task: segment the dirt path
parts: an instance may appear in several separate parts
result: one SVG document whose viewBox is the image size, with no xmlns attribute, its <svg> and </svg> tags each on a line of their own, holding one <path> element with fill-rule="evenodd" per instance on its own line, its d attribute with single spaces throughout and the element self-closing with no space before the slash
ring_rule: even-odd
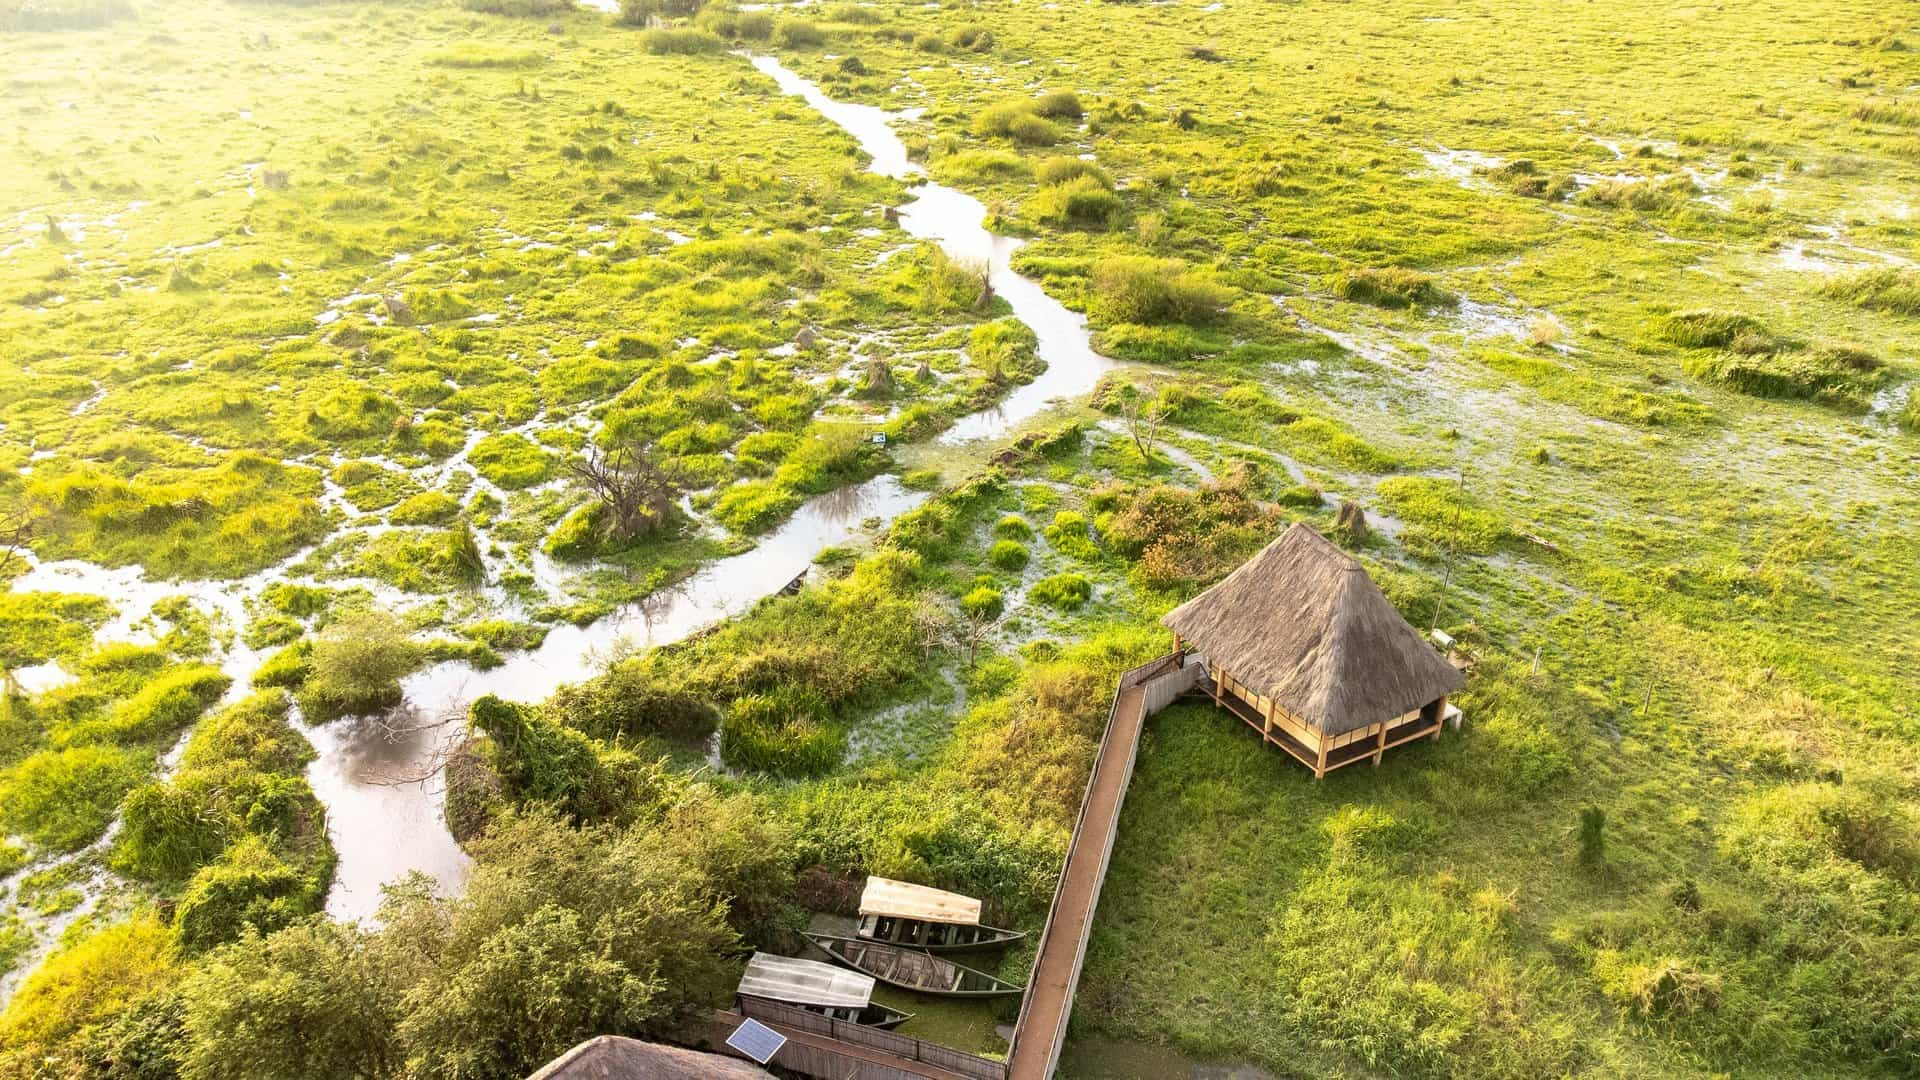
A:
<svg viewBox="0 0 1920 1080">
<path fill-rule="evenodd" d="M 1111 722 L 1093 769 L 1080 820 L 1029 981 L 1028 998 L 1009 1058 L 1009 1080 L 1047 1080 L 1064 1038 L 1064 1029 L 1117 827 L 1120 808 L 1131 774 L 1132 759 L 1145 717 L 1145 689 L 1139 685 L 1122 690 L 1114 704 Z"/>
</svg>

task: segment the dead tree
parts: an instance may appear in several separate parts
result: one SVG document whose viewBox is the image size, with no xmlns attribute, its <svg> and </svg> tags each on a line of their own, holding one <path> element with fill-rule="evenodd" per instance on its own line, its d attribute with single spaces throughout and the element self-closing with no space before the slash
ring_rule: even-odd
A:
<svg viewBox="0 0 1920 1080">
<path fill-rule="evenodd" d="M 679 495 L 677 487 L 636 442 L 624 441 L 607 450 L 589 444 L 585 454 L 571 463 L 572 475 L 595 499 L 605 513 L 604 524 L 609 540 L 624 541 L 650 533 L 662 527 L 669 519 Z"/>
</svg>

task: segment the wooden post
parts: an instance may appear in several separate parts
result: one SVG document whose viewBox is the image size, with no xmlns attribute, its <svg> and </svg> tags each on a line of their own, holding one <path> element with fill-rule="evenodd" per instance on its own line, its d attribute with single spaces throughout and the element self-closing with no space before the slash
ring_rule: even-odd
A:
<svg viewBox="0 0 1920 1080">
<path fill-rule="evenodd" d="M 1175 658 L 1176 667 L 1184 668 L 1184 657 L 1181 638 L 1177 632 L 1173 632 L 1172 637 L 1173 651 Z"/>
<path fill-rule="evenodd" d="M 1376 749 L 1373 755 L 1372 763 L 1376 768 L 1381 764 L 1386 746 L 1386 739 L 1388 727 L 1387 722 L 1383 721 L 1378 726 L 1378 732 L 1376 742 Z"/>
<path fill-rule="evenodd" d="M 1222 688 L 1224 680 L 1224 671 L 1216 665 L 1212 670 L 1214 681 L 1213 697 L 1216 708 L 1220 708 L 1222 703 Z"/>
<path fill-rule="evenodd" d="M 1434 713 L 1436 720 L 1436 725 L 1432 737 L 1432 741 L 1438 742 L 1445 727 L 1445 717 L 1447 702 L 1447 695 L 1442 695 L 1434 705 Z"/>
<path fill-rule="evenodd" d="M 1315 780 L 1323 779 L 1326 770 L 1327 746 L 1327 738 L 1324 732 L 1319 732 L 1317 762 L 1315 768 Z"/>
</svg>

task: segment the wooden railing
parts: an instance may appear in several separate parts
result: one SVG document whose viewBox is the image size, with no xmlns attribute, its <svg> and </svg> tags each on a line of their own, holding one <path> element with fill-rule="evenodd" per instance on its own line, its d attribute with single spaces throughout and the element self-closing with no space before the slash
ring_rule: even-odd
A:
<svg viewBox="0 0 1920 1080">
<path fill-rule="evenodd" d="M 1031 986 L 1023 999 L 1008 1056 L 1011 1062 L 1024 1040 L 1049 1039 L 1044 1069 L 1038 1077 L 1013 1076 L 1010 1080 L 1044 1080 L 1054 1074 L 1072 1010 L 1072 1001 L 1083 966 L 1091 927 L 1090 917 L 1077 941 L 1064 943 L 1054 939 L 1063 893 L 1077 859 L 1097 858 L 1096 882 L 1103 882 L 1111 857 L 1120 805 L 1114 805 L 1114 821 L 1104 824 L 1098 852 L 1083 852 L 1080 845 L 1086 836 L 1091 795 L 1108 769 L 1120 770 L 1122 788 L 1130 781 L 1138 748 L 1137 737 L 1117 750 L 1110 746 L 1116 717 L 1126 690 L 1153 683 L 1176 673 L 1183 677 L 1148 686 L 1141 699 L 1143 718 L 1160 710 L 1191 685 L 1198 673 L 1185 665 L 1187 657 L 1178 650 L 1122 673 L 1118 681 L 1096 758 L 1086 786 L 1063 868 L 1040 936 L 1034 967 L 1036 973 L 1049 950 L 1068 946 L 1074 950 L 1071 972 L 1055 1025 L 1047 1031 L 1029 1030 L 1029 1021 L 1039 989 Z M 1089 899 L 1089 915 L 1098 902 L 1099 884 Z"/>
<path fill-rule="evenodd" d="M 968 1053 L 934 1043 L 855 1023 L 831 1018 L 808 1010 L 762 999 L 742 998 L 738 1004 L 740 1014 L 766 1023 L 823 1036 L 839 1042 L 881 1052 L 906 1061 L 922 1063 L 974 1080 L 1006 1080 L 1007 1068 L 1005 1062 Z"/>
</svg>

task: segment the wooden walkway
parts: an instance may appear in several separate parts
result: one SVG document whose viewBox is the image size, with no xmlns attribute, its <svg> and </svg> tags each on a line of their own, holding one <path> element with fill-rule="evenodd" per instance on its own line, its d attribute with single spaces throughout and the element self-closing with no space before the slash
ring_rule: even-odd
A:
<svg viewBox="0 0 1920 1080">
<path fill-rule="evenodd" d="M 1008 1080 L 1049 1080 L 1058 1064 L 1101 888 L 1106 874 L 1145 719 L 1193 685 L 1198 670 L 1177 665 L 1178 656 L 1166 656 L 1122 675 L 1038 949 L 1008 1058 Z"/>
</svg>

